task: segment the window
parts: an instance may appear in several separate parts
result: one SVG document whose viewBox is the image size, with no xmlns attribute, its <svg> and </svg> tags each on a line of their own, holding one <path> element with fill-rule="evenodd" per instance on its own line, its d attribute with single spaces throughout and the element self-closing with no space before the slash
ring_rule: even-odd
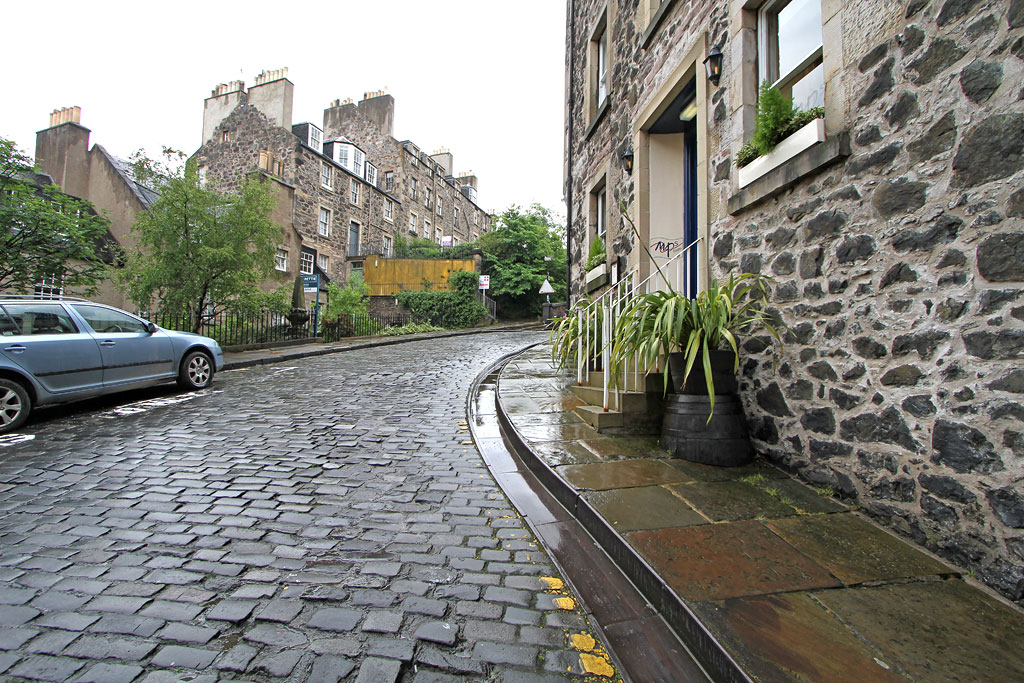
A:
<svg viewBox="0 0 1024 683">
<path fill-rule="evenodd" d="M 607 232 L 606 211 L 606 190 L 602 186 L 595 194 L 594 203 L 595 201 L 595 215 L 594 219 L 595 231 L 595 236 L 603 241 L 606 241 Z"/>
<path fill-rule="evenodd" d="M 599 36 L 597 42 L 597 71 L 596 75 L 597 93 L 597 101 L 598 107 L 602 105 L 607 97 L 608 91 L 608 67 L 607 52 L 608 46 L 607 31 L 605 30 Z"/>
<path fill-rule="evenodd" d="M 207 167 L 201 165 L 198 169 L 198 176 L 199 184 L 200 188 L 205 188 L 207 184 Z"/>
<path fill-rule="evenodd" d="M 363 278 L 363 261 L 352 261 L 350 269 L 350 278 L 362 280 Z"/>
<path fill-rule="evenodd" d="M 310 124 L 309 127 L 309 146 L 316 150 L 317 152 L 322 153 L 322 131 L 318 128 Z"/>
<path fill-rule="evenodd" d="M 338 144 L 340 145 L 336 145 L 337 155 L 336 161 L 344 167 L 349 167 L 349 154 L 350 146 L 348 145 Z"/>
<path fill-rule="evenodd" d="M 321 186 L 327 189 L 331 189 L 333 176 L 333 168 L 325 162 L 321 161 Z"/>
<path fill-rule="evenodd" d="M 53 275 L 55 276 L 45 277 L 35 286 L 34 291 L 35 295 L 41 298 L 53 299 L 57 299 L 62 297 L 64 293 L 63 280 L 63 275 Z"/>
<path fill-rule="evenodd" d="M 82 304 L 73 304 L 74 308 L 95 332 L 102 334 L 124 333 L 143 334 L 148 334 L 147 325 L 139 319 L 122 312 L 102 307 Z"/>
<path fill-rule="evenodd" d="M 222 134 L 222 142 L 225 143 L 230 141 L 230 132 L 228 131 L 223 131 Z"/>
<path fill-rule="evenodd" d="M 5 309 L 23 335 L 64 334 L 75 334 L 79 332 L 68 314 L 60 304 L 22 303 L 5 304 Z"/>
<path fill-rule="evenodd" d="M 275 269 L 279 271 L 287 271 L 287 262 L 288 252 L 283 249 L 277 249 L 275 255 Z"/>
<path fill-rule="evenodd" d="M 260 169 L 274 175 L 283 176 L 284 165 L 282 160 L 278 160 L 272 150 L 260 150 L 258 164 Z"/>
<path fill-rule="evenodd" d="M 394 171 L 386 171 L 384 174 L 384 190 L 388 192 L 392 192 L 394 188 Z"/>
<path fill-rule="evenodd" d="M 378 169 L 374 166 L 368 162 L 366 164 L 366 169 L 365 178 L 369 184 L 373 186 L 377 186 L 378 173 Z"/>
<path fill-rule="evenodd" d="M 319 215 L 319 222 L 318 231 L 320 236 L 329 237 L 330 235 L 330 209 L 320 208 Z"/>
<path fill-rule="evenodd" d="M 785 96 L 792 98 L 795 106 L 805 110 L 824 105 L 824 67 L 823 62 L 821 0 L 769 0 L 761 9 L 758 15 L 759 81 L 768 81 Z"/>
<path fill-rule="evenodd" d="M 348 257 L 354 257 L 359 255 L 359 248 L 360 226 L 356 221 L 351 221 L 349 229 L 348 248 Z"/>
<path fill-rule="evenodd" d="M 353 147 L 352 171 L 357 175 L 362 176 L 364 175 L 364 155 L 362 151 L 357 148 Z"/>
<path fill-rule="evenodd" d="M 417 182 L 415 178 L 411 179 L 410 192 L 410 198 L 415 201 L 417 194 Z"/>
<path fill-rule="evenodd" d="M 424 219 L 424 233 L 423 237 L 426 239 L 430 239 L 431 229 L 431 224 L 430 220 Z"/>
<path fill-rule="evenodd" d="M 317 254 L 317 264 L 318 268 L 324 272 L 328 272 L 329 258 L 327 255 L 321 254 Z"/>
<path fill-rule="evenodd" d="M 429 187 L 425 189 L 425 205 L 428 209 L 431 207 L 432 191 Z"/>
<path fill-rule="evenodd" d="M 475 211 L 473 211 L 473 224 L 475 225 L 479 225 L 479 212 Z"/>
<path fill-rule="evenodd" d="M 443 215 L 443 200 L 440 198 L 438 198 L 436 212 L 437 210 L 437 215 Z"/>
<path fill-rule="evenodd" d="M 409 218 L 409 231 L 415 234 L 417 230 L 417 215 L 414 213 L 410 213 Z"/>
<path fill-rule="evenodd" d="M 453 220 L 456 227 L 457 227 L 459 219 L 459 210 L 457 206 L 453 208 Z"/>
<path fill-rule="evenodd" d="M 351 203 L 358 206 L 360 202 L 360 182 L 352 178 L 351 183 L 350 199 Z"/>
<path fill-rule="evenodd" d="M 300 255 L 300 274 L 312 274 L 314 269 L 314 253 L 306 251 L 302 251 Z"/>
<path fill-rule="evenodd" d="M 385 235 L 383 238 L 382 256 L 389 259 L 392 255 L 393 244 L 393 240 L 391 236 Z"/>
<path fill-rule="evenodd" d="M 394 204 L 392 200 L 385 198 L 384 201 L 384 220 L 390 222 L 394 222 L 393 219 Z"/>
</svg>

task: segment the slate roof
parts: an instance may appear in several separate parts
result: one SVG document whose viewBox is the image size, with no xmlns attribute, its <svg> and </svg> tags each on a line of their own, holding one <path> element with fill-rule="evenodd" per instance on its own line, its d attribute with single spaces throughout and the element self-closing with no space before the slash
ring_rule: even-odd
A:
<svg viewBox="0 0 1024 683">
<path fill-rule="evenodd" d="M 129 162 L 111 154 L 101 145 L 97 144 L 93 147 L 99 149 L 109 162 L 122 178 L 125 183 L 144 207 L 148 209 L 156 200 L 160 196 L 156 190 L 141 183 L 136 179 L 133 168 Z"/>
</svg>

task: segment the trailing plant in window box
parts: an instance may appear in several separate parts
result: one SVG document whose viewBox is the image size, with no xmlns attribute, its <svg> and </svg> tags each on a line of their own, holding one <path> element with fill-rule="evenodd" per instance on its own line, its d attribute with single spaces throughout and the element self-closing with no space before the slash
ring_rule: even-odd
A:
<svg viewBox="0 0 1024 683">
<path fill-rule="evenodd" d="M 761 85 L 759 93 L 758 106 L 754 133 L 751 141 L 743 145 L 736 156 L 737 167 L 743 168 L 755 159 L 772 151 L 777 144 L 815 119 L 824 118 L 824 107 L 815 107 L 805 111 L 793 107 L 792 98 L 787 98 L 765 81 Z"/>
<path fill-rule="evenodd" d="M 586 265 L 586 270 L 589 271 L 607 262 L 607 257 L 605 243 L 600 237 L 596 237 L 591 244 Z"/>
</svg>

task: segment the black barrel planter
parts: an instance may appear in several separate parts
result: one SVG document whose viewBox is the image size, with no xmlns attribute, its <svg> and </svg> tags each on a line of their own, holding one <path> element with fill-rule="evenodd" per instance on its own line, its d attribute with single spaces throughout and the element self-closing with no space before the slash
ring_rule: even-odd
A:
<svg viewBox="0 0 1024 683">
<path fill-rule="evenodd" d="M 669 396 L 665 409 L 661 440 L 662 447 L 671 452 L 673 456 L 693 462 L 717 466 L 737 466 L 747 464 L 755 458 L 737 389 L 734 367 L 734 357 L 732 351 L 711 351 L 711 363 L 715 392 L 714 412 L 710 420 L 711 408 L 701 358 L 696 361 L 688 379 L 684 385 L 682 378 L 685 367 L 680 353 L 669 359 L 674 386 L 683 390 Z"/>
</svg>

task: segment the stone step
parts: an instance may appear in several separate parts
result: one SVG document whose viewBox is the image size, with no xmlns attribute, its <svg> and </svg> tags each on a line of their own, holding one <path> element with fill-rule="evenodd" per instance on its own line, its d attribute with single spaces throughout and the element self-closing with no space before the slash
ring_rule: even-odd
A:
<svg viewBox="0 0 1024 683">
<path fill-rule="evenodd" d="M 661 395 L 664 391 L 664 381 L 662 372 L 643 373 L 629 372 L 619 382 L 620 388 L 627 391 L 644 391 Z M 604 372 L 590 372 L 585 386 L 602 388 Z"/>
<path fill-rule="evenodd" d="M 624 418 L 623 413 L 616 411 L 604 411 L 601 406 L 586 405 L 578 407 L 575 411 L 580 418 L 599 432 L 610 429 L 617 428 L 622 428 L 624 424 Z"/>
<path fill-rule="evenodd" d="M 619 392 L 617 402 L 615 392 L 610 392 L 609 399 L 609 407 L 627 413 L 648 412 L 649 406 L 647 394 L 640 392 Z M 603 388 L 599 386 L 571 386 L 570 391 L 579 398 L 592 406 L 603 407 Z"/>
</svg>

